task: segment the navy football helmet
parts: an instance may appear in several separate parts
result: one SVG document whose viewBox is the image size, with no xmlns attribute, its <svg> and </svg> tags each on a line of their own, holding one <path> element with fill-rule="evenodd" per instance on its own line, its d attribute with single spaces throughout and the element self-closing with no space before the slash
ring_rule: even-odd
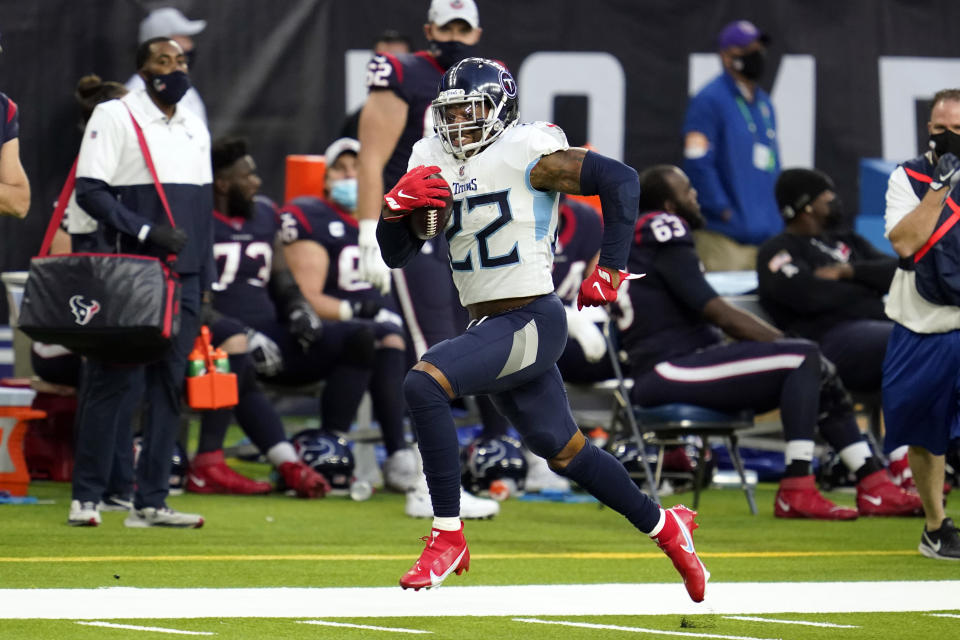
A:
<svg viewBox="0 0 960 640">
<path fill-rule="evenodd" d="M 507 436 L 493 438 L 479 438 L 470 444 L 462 453 L 462 483 L 471 493 L 479 493 L 488 491 L 492 482 L 496 480 L 512 480 L 519 490 L 523 491 L 528 470 L 527 462 L 523 452 L 521 443 L 515 439 Z"/>
<path fill-rule="evenodd" d="M 437 97 L 431 104 L 434 128 L 441 140 L 444 150 L 460 159 L 465 159 L 492 143 L 503 131 L 517 122 L 518 114 L 517 85 L 509 70 L 503 65 L 495 61 L 481 58 L 466 58 L 448 69 L 441 80 Z"/>
<path fill-rule="evenodd" d="M 345 439 L 319 429 L 306 429 L 293 436 L 291 440 L 299 457 L 303 462 L 328 479 L 332 489 L 339 490 L 345 490 L 349 489 L 354 467 L 354 457 Z"/>
</svg>

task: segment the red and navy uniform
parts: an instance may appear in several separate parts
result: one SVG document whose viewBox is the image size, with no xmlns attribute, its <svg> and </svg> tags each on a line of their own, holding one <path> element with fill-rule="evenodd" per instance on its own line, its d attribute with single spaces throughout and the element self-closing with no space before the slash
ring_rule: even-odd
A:
<svg viewBox="0 0 960 640">
<path fill-rule="evenodd" d="M 283 228 L 282 239 L 287 244 L 303 240 L 312 240 L 324 247 L 329 257 L 327 273 L 323 293 L 334 298 L 356 302 L 374 301 L 378 307 L 373 318 L 326 324 L 367 327 L 378 340 L 393 335 L 403 336 L 403 322 L 392 296 L 385 295 L 358 277 L 359 250 L 358 245 L 358 221 L 331 201 L 313 197 L 302 197 L 293 200 L 284 207 L 281 213 Z M 406 446 L 403 420 L 404 410 L 401 387 L 406 367 L 406 354 L 404 350 L 381 345 L 375 351 L 369 386 L 374 417 L 380 425 L 388 455 Z"/>
<path fill-rule="evenodd" d="M 601 217 L 591 206 L 561 196 L 557 242 L 555 244 L 552 276 L 557 296 L 568 306 L 575 302 L 587 269 L 596 254 L 602 239 L 603 226 Z M 613 377 L 612 367 L 606 357 L 597 362 L 588 361 L 578 341 L 568 334 L 567 344 L 557 364 L 563 378 L 568 382 L 594 382 Z"/>
<path fill-rule="evenodd" d="M 330 258 L 323 293 L 334 298 L 352 301 L 374 300 L 381 309 L 374 319 L 377 338 L 393 333 L 403 335 L 402 321 L 392 296 L 382 294 L 368 283 L 358 278 L 359 251 L 358 246 L 358 223 L 355 218 L 330 201 L 314 197 L 301 197 L 295 199 L 285 206 L 281 213 L 283 228 L 282 240 L 286 245 L 301 240 L 313 240 L 325 248 Z"/>
<path fill-rule="evenodd" d="M 818 423 L 821 435 L 838 451 L 861 438 L 845 394 L 832 377 L 822 374 L 818 346 L 806 340 L 783 339 L 772 342 L 742 341 L 724 345 L 720 331 L 702 317 L 705 306 L 718 295 L 702 275 L 701 264 L 693 245 L 691 229 L 680 216 L 656 211 L 640 215 L 628 262 L 628 271 L 647 275 L 628 282 L 628 296 L 622 296 L 622 344 L 630 356 L 632 376 L 636 379 L 631 397 L 636 404 L 651 406 L 680 402 L 723 411 L 751 409 L 759 413 L 780 407 L 786 441 L 812 439 Z"/>
<path fill-rule="evenodd" d="M 558 236 L 555 244 L 552 277 L 557 295 L 568 305 L 575 302 L 582 282 L 586 275 L 586 270 L 601 244 L 603 228 L 602 218 L 591 206 L 563 197 L 559 206 L 560 221 L 558 227 Z"/>
<path fill-rule="evenodd" d="M 403 132 L 385 167 L 383 178 L 385 188 L 389 189 L 406 173 L 408 160 L 414 144 L 422 138 L 433 134 L 430 116 L 430 105 L 437 93 L 437 88 L 445 70 L 439 66 L 434 57 L 423 50 L 415 53 L 394 55 L 382 54 L 375 55 L 368 65 L 366 84 L 369 91 L 389 90 L 393 92 L 408 105 L 409 110 Z"/>
<path fill-rule="evenodd" d="M 17 104 L 6 95 L 0 92 L 0 146 L 11 140 L 15 139 L 19 137 L 19 110 Z"/>
<path fill-rule="evenodd" d="M 262 326 L 279 321 L 275 304 L 269 293 L 269 284 L 273 259 L 273 244 L 280 227 L 280 217 L 274 203 L 264 196 L 256 196 L 253 215 L 249 220 L 241 217 L 230 217 L 214 210 L 214 256 L 216 263 L 217 279 L 211 287 L 215 294 L 214 306 L 217 311 L 227 316 L 240 319 L 254 327 Z"/>
</svg>

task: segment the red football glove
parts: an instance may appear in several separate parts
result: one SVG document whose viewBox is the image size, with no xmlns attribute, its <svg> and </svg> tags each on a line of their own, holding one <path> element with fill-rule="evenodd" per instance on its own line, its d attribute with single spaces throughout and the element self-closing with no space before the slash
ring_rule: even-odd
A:
<svg viewBox="0 0 960 640">
<path fill-rule="evenodd" d="M 415 209 L 422 207 L 444 208 L 445 204 L 440 198 L 449 195 L 449 188 L 445 180 L 438 178 L 429 178 L 432 174 L 440 173 L 440 168 L 436 166 L 425 166 L 421 165 L 412 169 L 402 176 L 395 186 L 384 197 L 384 201 L 392 214 L 383 216 L 385 220 L 395 220 L 408 214 Z"/>
<path fill-rule="evenodd" d="M 617 289 L 612 285 L 613 275 L 613 270 L 598 265 L 587 279 L 583 280 L 578 294 L 577 303 L 578 311 L 585 306 L 601 306 L 617 301 L 617 290 L 620 284 L 628 280 L 640 278 L 646 274 L 631 274 L 625 271 L 618 271 L 620 278 Z"/>
</svg>

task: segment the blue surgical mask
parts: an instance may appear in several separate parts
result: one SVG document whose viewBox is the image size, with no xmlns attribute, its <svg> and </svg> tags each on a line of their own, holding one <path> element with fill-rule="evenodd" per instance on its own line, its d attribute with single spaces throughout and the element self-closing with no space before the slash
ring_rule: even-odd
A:
<svg viewBox="0 0 960 640">
<path fill-rule="evenodd" d="M 356 208 L 357 202 L 357 180 L 354 178 L 345 178 L 332 183 L 330 186 L 330 199 L 348 211 L 352 211 Z"/>
</svg>

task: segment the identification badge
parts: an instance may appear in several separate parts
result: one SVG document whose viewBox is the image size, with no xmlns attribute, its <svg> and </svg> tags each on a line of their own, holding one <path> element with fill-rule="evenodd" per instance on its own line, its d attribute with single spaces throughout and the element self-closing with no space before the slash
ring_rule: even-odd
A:
<svg viewBox="0 0 960 640">
<path fill-rule="evenodd" d="M 772 159 L 771 147 L 760 143 L 755 143 L 753 149 L 753 163 L 756 168 L 764 171 L 769 170 Z"/>
</svg>

